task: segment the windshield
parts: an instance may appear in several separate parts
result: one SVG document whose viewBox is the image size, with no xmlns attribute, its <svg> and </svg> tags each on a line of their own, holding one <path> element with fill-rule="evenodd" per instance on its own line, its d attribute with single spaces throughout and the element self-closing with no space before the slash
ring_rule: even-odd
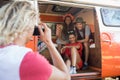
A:
<svg viewBox="0 0 120 80">
<path fill-rule="evenodd" d="M 101 11 L 103 23 L 107 26 L 119 26 L 120 28 L 120 9 L 110 8 L 102 8 Z"/>
</svg>

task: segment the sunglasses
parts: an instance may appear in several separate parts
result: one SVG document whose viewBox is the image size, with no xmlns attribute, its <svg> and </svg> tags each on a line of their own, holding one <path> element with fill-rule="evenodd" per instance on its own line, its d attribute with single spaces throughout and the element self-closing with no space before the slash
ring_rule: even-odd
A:
<svg viewBox="0 0 120 80">
<path fill-rule="evenodd" d="M 68 34 L 74 33 L 74 31 L 72 30 L 67 32 L 69 33 Z"/>
</svg>

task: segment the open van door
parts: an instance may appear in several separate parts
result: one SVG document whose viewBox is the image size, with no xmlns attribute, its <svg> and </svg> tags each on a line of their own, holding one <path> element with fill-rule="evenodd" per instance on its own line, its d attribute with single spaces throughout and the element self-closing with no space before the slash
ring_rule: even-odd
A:
<svg viewBox="0 0 120 80">
<path fill-rule="evenodd" d="M 120 59 L 120 10 L 119 8 L 101 7 L 96 7 L 97 17 L 99 27 L 100 35 L 100 39 L 101 53 L 102 66 L 101 71 L 102 77 L 112 76 L 116 76 L 120 75 L 120 63 L 119 65 Z"/>
<path fill-rule="evenodd" d="M 69 11 L 65 13 L 73 13 L 75 17 L 80 16 L 84 18 L 88 25 L 92 26 L 91 31 L 93 28 L 93 33 L 95 41 L 94 42 L 95 45 L 91 47 L 90 46 L 89 61 L 88 59 L 89 69 L 87 70 L 81 70 L 76 74 L 71 74 L 72 80 L 77 80 L 82 78 L 93 79 L 93 78 L 95 79 L 103 77 L 116 76 L 120 76 L 120 64 L 119 66 L 120 58 L 120 49 L 119 51 L 120 43 L 120 10 L 117 8 L 120 8 L 119 3 L 120 3 L 119 1 L 107 0 L 104 2 L 101 0 L 96 1 L 94 0 L 91 1 L 87 0 L 77 0 L 77 3 L 76 0 L 38 0 L 39 2 L 41 16 L 41 20 L 47 23 L 47 22 L 57 22 L 60 18 L 55 17 L 55 21 L 53 19 L 54 17 L 52 16 L 56 15 L 59 16 L 64 15 L 64 11 L 59 14 L 58 15 L 57 11 L 66 9 L 66 8 L 63 7 L 68 7 L 67 9 L 73 9 L 73 10 L 69 10 L 72 11 L 70 12 Z M 56 12 L 53 12 L 53 7 L 55 10 L 54 6 L 57 6 L 55 5 L 62 6 L 62 9 L 60 8 L 61 7 L 57 8 Z M 77 11 L 74 12 L 76 9 Z M 53 33 L 55 31 L 54 29 Z M 46 8 L 48 9 L 43 9 Z M 44 53 L 45 54 L 48 52 Z M 51 14 L 52 12 L 53 14 Z M 48 17 L 49 16 L 51 17 Z M 90 25 L 91 24 L 93 25 Z"/>
</svg>

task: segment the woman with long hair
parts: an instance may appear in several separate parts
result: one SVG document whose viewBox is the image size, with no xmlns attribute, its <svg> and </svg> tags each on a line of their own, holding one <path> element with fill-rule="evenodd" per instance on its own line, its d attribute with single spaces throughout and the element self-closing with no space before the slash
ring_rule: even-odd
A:
<svg viewBox="0 0 120 80">
<path fill-rule="evenodd" d="M 28 1 L 12 1 L 5 4 L 0 8 L 0 80 L 70 80 L 70 77 L 66 66 L 64 62 L 55 47 L 51 39 L 51 31 L 47 26 L 46 24 L 42 23 L 38 26 L 38 28 L 40 32 L 40 40 L 44 42 L 48 48 L 49 51 L 52 58 L 53 62 L 54 65 L 52 65 L 41 55 L 35 52 L 34 52 L 29 48 L 25 47 L 25 44 L 30 40 L 33 35 L 34 28 L 36 25 L 36 17 L 38 14 L 32 4 Z M 43 33 L 42 28 L 43 26 L 45 30 Z M 39 18 L 38 16 L 37 18 Z"/>
<path fill-rule="evenodd" d="M 74 17 L 70 14 L 67 14 L 63 16 L 63 20 L 64 20 L 63 24 L 57 24 L 56 27 L 56 34 L 57 38 L 56 42 L 58 45 L 58 50 L 60 51 L 62 47 L 62 44 L 64 44 L 68 43 L 69 39 L 68 36 L 68 32 L 72 30 L 74 30 L 74 26 L 73 21 Z"/>
</svg>

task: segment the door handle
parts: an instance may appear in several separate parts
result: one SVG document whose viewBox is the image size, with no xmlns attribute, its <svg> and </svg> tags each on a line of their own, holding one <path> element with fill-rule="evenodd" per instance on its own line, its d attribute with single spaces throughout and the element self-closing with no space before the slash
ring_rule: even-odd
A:
<svg viewBox="0 0 120 80">
<path fill-rule="evenodd" d="M 101 40 L 104 42 L 111 42 L 111 40 Z"/>
<path fill-rule="evenodd" d="M 110 43 L 108 44 L 111 45 L 111 38 L 109 33 L 104 33 L 106 32 L 102 33 L 102 34 L 101 38 L 102 36 L 102 42 Z"/>
</svg>

